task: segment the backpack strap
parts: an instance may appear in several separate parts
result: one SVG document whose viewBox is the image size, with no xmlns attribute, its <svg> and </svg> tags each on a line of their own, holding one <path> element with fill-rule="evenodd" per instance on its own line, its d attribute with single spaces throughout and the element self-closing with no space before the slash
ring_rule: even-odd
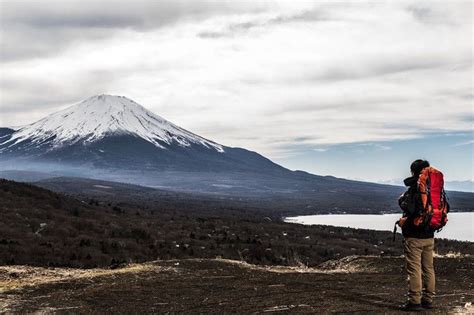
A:
<svg viewBox="0 0 474 315">
<path fill-rule="evenodd" d="M 422 170 L 419 176 L 418 183 L 417 188 L 418 186 L 418 192 L 420 193 L 422 202 L 423 210 L 427 210 L 429 206 L 430 202 L 430 187 L 429 178 L 430 168 L 428 167 Z"/>
<path fill-rule="evenodd" d="M 431 183 L 429 171 L 426 180 L 426 186 L 427 204 L 426 203 L 427 210 L 429 206 L 432 206 L 431 193 Z"/>
</svg>

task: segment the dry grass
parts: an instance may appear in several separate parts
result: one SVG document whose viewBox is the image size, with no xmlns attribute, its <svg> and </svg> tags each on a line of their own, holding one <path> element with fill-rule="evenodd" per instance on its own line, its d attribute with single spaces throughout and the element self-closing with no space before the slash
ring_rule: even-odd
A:
<svg viewBox="0 0 474 315">
<path fill-rule="evenodd" d="M 131 264 L 119 269 L 107 269 L 101 268 L 87 269 L 65 268 L 49 268 L 25 266 L 21 265 L 9 266 L 0 266 L 0 293 L 53 282 L 69 281 L 77 279 L 92 279 L 101 276 L 112 276 L 125 273 L 158 272 L 165 271 L 172 271 L 177 272 L 176 267 L 159 266 L 156 262 L 150 262 L 141 264 Z M 254 270 L 278 273 L 321 273 L 325 274 L 338 273 L 350 273 L 365 272 L 373 273 L 380 272 L 380 265 L 376 264 L 377 260 L 381 258 L 377 256 L 359 256 L 355 255 L 345 257 L 341 259 L 327 261 L 316 268 L 308 267 L 303 264 L 296 266 L 279 266 L 257 265 L 248 263 L 244 261 L 220 258 L 214 258 L 215 261 L 236 265 L 242 268 Z M 435 255 L 435 257 L 443 259 L 456 258 L 461 258 L 465 256 L 458 253 L 450 253 L 446 255 Z M 168 262 L 176 262 L 177 267 L 180 261 L 192 260 L 197 261 L 203 261 L 207 259 L 193 258 L 195 259 L 173 260 L 168 260 Z"/>
<path fill-rule="evenodd" d="M 453 252 L 451 251 L 447 253 L 443 255 L 444 254 L 439 254 L 435 252 L 434 255 L 435 258 L 459 258 L 470 257 L 470 255 L 468 254 L 463 254 L 459 252 Z"/>
<path fill-rule="evenodd" d="M 105 269 L 101 268 L 89 269 L 63 268 L 51 268 L 24 266 L 20 265 L 8 266 L 0 266 L 0 293 L 22 289 L 28 287 L 34 287 L 49 283 L 75 280 L 80 279 L 91 279 L 102 276 L 112 276 L 120 274 L 129 273 L 172 271 L 178 271 L 173 267 L 160 266 L 155 263 L 151 262 L 142 264 L 131 264 L 119 269 Z M 214 259 L 217 261 L 237 265 L 243 268 L 262 271 L 280 273 L 349 273 L 365 271 L 371 271 L 362 264 L 367 260 L 357 256 L 351 256 L 341 260 L 331 261 L 324 265 L 323 268 L 311 268 L 302 264 L 298 266 L 261 266 L 252 264 L 242 261 L 219 258 Z M 200 261 L 205 259 L 189 259 Z"/>
<path fill-rule="evenodd" d="M 74 280 L 79 279 L 91 279 L 102 276 L 112 276 L 125 273 L 158 272 L 165 270 L 170 270 L 175 268 L 159 266 L 151 263 L 143 264 L 131 264 L 123 268 L 117 269 L 101 269 L 103 268 L 89 269 L 61 268 L 50 268 L 23 266 L 0 266 L 0 293 L 21 289 L 27 287 L 33 287 L 48 283 Z"/>
<path fill-rule="evenodd" d="M 261 266 L 248 263 L 244 261 L 230 260 L 229 259 L 215 258 L 219 261 L 238 265 L 244 268 L 255 270 L 279 273 L 321 273 L 325 274 L 336 273 L 344 273 L 367 272 L 376 272 L 377 270 L 368 267 L 366 262 L 368 258 L 376 258 L 369 256 L 364 257 L 358 256 L 349 256 L 342 259 L 327 262 L 321 265 L 321 268 L 314 268 L 301 264 L 297 266 Z"/>
</svg>

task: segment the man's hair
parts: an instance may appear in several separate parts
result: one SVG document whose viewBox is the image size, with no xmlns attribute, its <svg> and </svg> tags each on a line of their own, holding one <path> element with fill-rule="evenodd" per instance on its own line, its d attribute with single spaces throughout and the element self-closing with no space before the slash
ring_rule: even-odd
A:
<svg viewBox="0 0 474 315">
<path fill-rule="evenodd" d="M 411 172 L 415 175 L 419 175 L 424 168 L 430 166 L 429 162 L 427 160 L 418 159 L 414 161 L 413 161 L 410 167 Z"/>
</svg>

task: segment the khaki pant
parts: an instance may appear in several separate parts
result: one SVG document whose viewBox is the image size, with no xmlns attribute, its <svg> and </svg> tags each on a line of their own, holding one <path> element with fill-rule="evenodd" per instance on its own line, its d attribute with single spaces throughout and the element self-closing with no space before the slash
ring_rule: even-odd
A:
<svg viewBox="0 0 474 315">
<path fill-rule="evenodd" d="M 408 293 L 408 299 L 410 303 L 417 304 L 421 303 L 421 301 L 432 302 L 435 291 L 435 275 L 433 263 L 434 238 L 425 239 L 409 238 L 405 238 L 404 243 L 404 249 L 406 260 L 406 268 L 408 275 L 408 284 L 409 288 Z"/>
</svg>

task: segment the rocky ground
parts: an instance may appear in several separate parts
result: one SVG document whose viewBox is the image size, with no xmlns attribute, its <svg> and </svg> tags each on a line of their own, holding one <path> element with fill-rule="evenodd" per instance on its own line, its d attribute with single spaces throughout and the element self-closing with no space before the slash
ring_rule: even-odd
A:
<svg viewBox="0 0 474 315">
<path fill-rule="evenodd" d="M 238 261 L 219 259 L 191 259 L 169 260 L 130 265 L 115 269 L 80 269 L 9 266 L 0 267 L 0 312 L 5 313 L 58 313 L 62 314 L 117 313 L 277 313 L 306 313 L 395 314 L 399 312 L 398 307 L 405 300 L 406 280 L 403 257 L 350 256 L 341 259 L 325 262 L 316 268 L 272 266 L 258 266 Z M 474 313 L 472 305 L 474 298 L 474 257 L 436 257 L 437 285 L 436 308 L 431 313 Z"/>
</svg>

